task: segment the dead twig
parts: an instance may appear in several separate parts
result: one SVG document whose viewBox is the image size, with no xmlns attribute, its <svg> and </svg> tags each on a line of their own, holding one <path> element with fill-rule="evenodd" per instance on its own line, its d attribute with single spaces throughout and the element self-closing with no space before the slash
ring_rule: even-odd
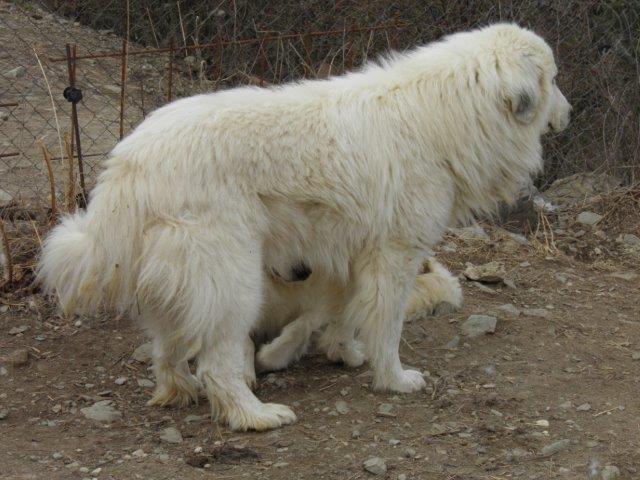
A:
<svg viewBox="0 0 640 480">
<path fill-rule="evenodd" d="M 50 193 L 51 215 L 50 222 L 54 223 L 57 217 L 57 205 L 56 201 L 55 180 L 51 162 L 51 155 L 47 148 L 41 140 L 39 140 L 38 143 L 41 149 L 45 164 L 46 164 L 47 170 L 50 186 Z"/>
<path fill-rule="evenodd" d="M 7 278 L 6 283 L 11 284 L 13 281 L 13 261 L 9 242 L 4 225 L 4 220 L 0 217 L 0 233 L 2 236 L 2 240 L 4 249 L 5 263 L 6 276 Z"/>
</svg>

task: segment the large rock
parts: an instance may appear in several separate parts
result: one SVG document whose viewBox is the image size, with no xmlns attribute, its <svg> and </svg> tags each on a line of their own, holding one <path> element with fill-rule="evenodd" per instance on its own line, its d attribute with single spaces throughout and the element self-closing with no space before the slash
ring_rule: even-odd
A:
<svg viewBox="0 0 640 480">
<path fill-rule="evenodd" d="M 485 283 L 499 283 L 503 282 L 506 275 L 505 267 L 503 263 L 495 261 L 478 266 L 468 263 L 464 272 L 465 277 L 470 280 Z"/>
<path fill-rule="evenodd" d="M 131 356 L 131 358 L 141 363 L 150 363 L 152 356 L 152 351 L 153 347 L 151 342 L 146 342 L 135 349 Z"/>
<path fill-rule="evenodd" d="M 371 457 L 363 462 L 363 466 L 366 471 L 372 474 L 377 475 L 385 475 L 387 471 L 387 468 L 385 460 L 379 457 Z"/>
</svg>

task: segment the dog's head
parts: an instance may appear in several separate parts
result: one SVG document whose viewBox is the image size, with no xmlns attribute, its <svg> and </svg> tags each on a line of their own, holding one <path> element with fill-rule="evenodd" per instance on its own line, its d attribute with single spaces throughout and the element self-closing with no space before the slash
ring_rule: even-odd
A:
<svg viewBox="0 0 640 480">
<path fill-rule="evenodd" d="M 550 129 L 557 132 L 564 130 L 569 123 L 571 106 L 556 84 L 557 69 L 552 50 L 542 38 L 530 31 L 512 24 L 500 24 L 485 28 L 485 33 L 488 39 L 499 90 L 496 94 L 509 120 L 521 126 L 531 127 L 539 134 L 545 133 Z"/>
</svg>

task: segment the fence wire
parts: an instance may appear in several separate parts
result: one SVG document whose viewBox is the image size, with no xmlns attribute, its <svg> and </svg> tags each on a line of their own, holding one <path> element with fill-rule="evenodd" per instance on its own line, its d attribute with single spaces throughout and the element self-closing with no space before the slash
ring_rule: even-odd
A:
<svg viewBox="0 0 640 480">
<path fill-rule="evenodd" d="M 71 103 L 62 94 L 73 80 L 83 97 L 76 105 L 78 130 L 85 176 L 89 189 L 108 151 L 153 109 L 174 98 L 245 84 L 265 85 L 344 72 L 389 49 L 403 49 L 437 39 L 444 34 L 497 21 L 515 21 L 542 34 L 556 51 L 560 71 L 559 84 L 575 108 L 571 128 L 559 136 L 548 139 L 545 152 L 547 168 L 542 184 L 575 171 L 602 170 L 632 182 L 640 179 L 640 80 L 638 58 L 640 51 L 640 1 L 541 0 L 424 2 L 416 0 L 368 1 L 273 0 L 269 1 L 228 0 L 206 1 L 43 0 L 0 3 L 0 206 L 9 202 L 35 203 L 48 199 L 49 185 L 42 149 L 51 151 L 53 171 L 61 196 L 69 165 L 69 148 L 78 157 Z"/>
</svg>

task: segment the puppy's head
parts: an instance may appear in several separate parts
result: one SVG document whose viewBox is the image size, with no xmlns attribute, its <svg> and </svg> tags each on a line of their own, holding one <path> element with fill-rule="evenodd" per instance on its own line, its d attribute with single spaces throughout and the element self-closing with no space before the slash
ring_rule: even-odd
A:
<svg viewBox="0 0 640 480">
<path fill-rule="evenodd" d="M 557 69 L 551 48 L 542 38 L 530 31 L 512 24 L 498 24 L 484 30 L 490 42 L 493 56 L 495 72 L 499 86 L 498 99 L 503 105 L 505 114 L 511 122 L 523 127 L 531 128 L 537 133 L 542 134 L 551 129 L 557 132 L 564 130 L 569 123 L 571 106 L 556 84 Z"/>
</svg>

